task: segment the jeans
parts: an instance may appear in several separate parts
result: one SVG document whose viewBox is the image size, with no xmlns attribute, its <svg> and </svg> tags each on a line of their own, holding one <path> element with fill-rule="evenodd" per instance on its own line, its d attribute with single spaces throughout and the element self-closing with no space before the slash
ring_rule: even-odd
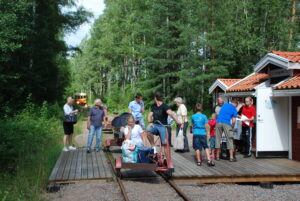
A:
<svg viewBox="0 0 300 201">
<path fill-rule="evenodd" d="M 187 134 L 186 136 L 187 132 L 188 122 L 185 122 L 184 125 L 183 129 L 184 143 L 184 150 L 182 151 L 189 151 L 189 147 L 188 143 Z M 176 129 L 176 136 L 178 135 L 180 128 L 180 126 L 177 126 Z"/>
<path fill-rule="evenodd" d="M 141 129 L 146 129 L 145 123 L 144 122 L 143 117 L 136 117 L 135 120 L 139 121 L 139 125 L 143 128 Z"/>
<path fill-rule="evenodd" d="M 89 150 L 91 150 L 92 143 L 93 141 L 94 135 L 96 132 L 96 144 L 94 148 L 96 151 L 96 149 L 100 149 L 100 145 L 102 132 L 102 126 L 96 126 L 98 127 L 91 125 L 90 124 L 90 129 L 88 137 L 87 148 Z"/>
</svg>

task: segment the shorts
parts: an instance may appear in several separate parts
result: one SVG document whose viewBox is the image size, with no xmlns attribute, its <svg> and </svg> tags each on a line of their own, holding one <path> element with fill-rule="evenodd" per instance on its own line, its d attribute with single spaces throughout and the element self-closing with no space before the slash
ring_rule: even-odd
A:
<svg viewBox="0 0 300 201">
<path fill-rule="evenodd" d="M 70 122 L 63 122 L 64 133 L 65 135 L 69 135 L 74 133 L 74 124 Z"/>
<path fill-rule="evenodd" d="M 232 126 L 224 123 L 217 123 L 216 126 L 216 133 L 215 148 L 220 148 L 222 140 L 222 135 L 224 131 L 226 138 L 227 149 L 232 150 L 234 149 L 233 142 L 233 131 Z"/>
<path fill-rule="evenodd" d="M 215 137 L 210 137 L 210 148 L 213 149 L 215 148 Z"/>
<path fill-rule="evenodd" d="M 166 129 L 167 131 L 166 127 L 162 126 L 164 125 L 155 124 L 154 125 L 148 128 L 147 131 L 153 134 L 154 135 L 159 135 L 161 140 L 161 143 L 165 145 L 166 143 L 167 145 L 166 132 L 167 134 Z"/>
<path fill-rule="evenodd" d="M 194 135 L 193 138 L 193 146 L 194 150 L 201 150 L 199 151 L 206 149 L 208 149 L 208 147 L 206 135 Z"/>
</svg>

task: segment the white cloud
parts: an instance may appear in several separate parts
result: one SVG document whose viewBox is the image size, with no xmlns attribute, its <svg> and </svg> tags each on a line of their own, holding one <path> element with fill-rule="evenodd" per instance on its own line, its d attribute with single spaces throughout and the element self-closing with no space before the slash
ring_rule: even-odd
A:
<svg viewBox="0 0 300 201">
<path fill-rule="evenodd" d="M 77 3 L 78 6 L 82 6 L 94 14 L 94 18 L 90 20 L 90 23 L 85 23 L 81 25 L 75 33 L 72 33 L 65 35 L 64 39 L 66 42 L 68 46 L 78 46 L 83 38 L 87 36 L 95 19 L 96 19 L 102 14 L 105 7 L 104 0 L 78 0 Z"/>
</svg>

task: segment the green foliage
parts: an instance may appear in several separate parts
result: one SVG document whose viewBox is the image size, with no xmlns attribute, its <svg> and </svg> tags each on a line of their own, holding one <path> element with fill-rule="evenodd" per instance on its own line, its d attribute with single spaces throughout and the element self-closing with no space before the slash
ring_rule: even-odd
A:
<svg viewBox="0 0 300 201">
<path fill-rule="evenodd" d="M 5 200 L 41 200 L 41 194 L 45 188 L 50 172 L 54 165 L 62 146 L 61 142 L 63 129 L 60 118 L 61 109 L 56 105 L 50 105 L 45 102 L 43 104 L 40 108 L 29 102 L 27 102 L 23 110 L 13 117 L 6 118 L 0 121 L 0 135 L 1 139 L 0 146 L 0 162 L 1 166 L 0 173 L 0 190 L 1 188 L 0 196 Z"/>
<path fill-rule="evenodd" d="M 71 61 L 72 76 L 72 91 L 81 90 L 91 93 L 93 97 L 101 97 L 107 100 L 108 106 L 115 109 L 126 108 L 129 100 L 128 96 L 138 90 L 143 93 L 147 105 L 149 105 L 154 92 L 159 91 L 164 94 L 166 103 L 170 103 L 176 95 L 185 98 L 188 107 L 192 108 L 196 102 L 202 102 L 205 108 L 211 109 L 211 99 L 207 89 L 216 78 L 240 78 L 252 72 L 252 66 L 266 53 L 271 50 L 298 50 L 297 44 L 299 40 L 299 21 L 291 22 L 293 0 L 286 1 L 274 0 L 269 1 L 239 0 L 210 1 L 204 0 L 194 1 L 178 0 L 174 1 L 162 0 L 147 0 L 143 1 L 133 0 L 107 0 L 105 12 L 96 21 L 91 32 L 91 38 L 83 41 L 80 47 L 81 52 L 74 55 Z"/>
</svg>

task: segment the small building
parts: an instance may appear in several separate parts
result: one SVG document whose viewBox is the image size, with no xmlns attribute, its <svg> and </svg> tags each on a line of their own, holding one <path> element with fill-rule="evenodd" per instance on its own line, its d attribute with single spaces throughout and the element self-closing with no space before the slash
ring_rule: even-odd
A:
<svg viewBox="0 0 300 201">
<path fill-rule="evenodd" d="M 229 79 L 219 78 L 221 79 L 217 79 L 209 89 L 209 94 L 214 94 L 212 95 L 213 101 L 213 105 L 214 107 L 217 103 L 217 99 L 220 97 L 222 97 L 224 100 L 224 102 L 228 102 L 228 97 L 225 97 L 224 95 L 227 89 L 231 87 L 234 84 L 241 80 L 242 79 Z"/>
<path fill-rule="evenodd" d="M 225 91 L 224 96 L 230 99 L 234 97 L 240 97 L 253 96 L 255 99 L 255 105 L 257 110 L 256 123 L 256 139 L 254 144 L 256 157 L 287 157 L 291 159 L 300 161 L 300 52 L 287 52 L 271 51 L 256 64 L 253 73 L 240 80 L 234 84 Z"/>
</svg>

